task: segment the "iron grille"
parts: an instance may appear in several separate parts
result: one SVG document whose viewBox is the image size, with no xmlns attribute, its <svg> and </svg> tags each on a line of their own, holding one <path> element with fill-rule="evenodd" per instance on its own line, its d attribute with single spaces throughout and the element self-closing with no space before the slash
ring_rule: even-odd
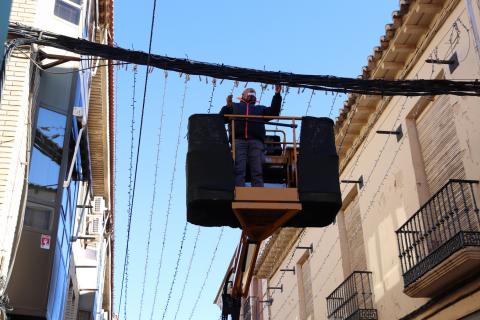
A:
<svg viewBox="0 0 480 320">
<path fill-rule="evenodd" d="M 480 246 L 480 218 L 475 195 L 474 186 L 478 181 L 452 179 L 438 191 L 403 225 L 396 231 L 404 282 L 404 287 L 408 286 L 457 251 L 468 246 Z"/>
<path fill-rule="evenodd" d="M 327 303 L 328 319 L 343 320 L 377 320 L 377 310 L 373 308 L 373 297 L 371 289 L 371 272 L 361 271 L 355 271 L 334 290 L 327 298 Z"/>
</svg>

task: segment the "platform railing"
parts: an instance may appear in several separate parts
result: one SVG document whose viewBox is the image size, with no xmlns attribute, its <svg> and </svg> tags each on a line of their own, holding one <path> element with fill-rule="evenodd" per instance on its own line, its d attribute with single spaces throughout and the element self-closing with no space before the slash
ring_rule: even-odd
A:
<svg viewBox="0 0 480 320">
<path fill-rule="evenodd" d="M 438 191 L 396 231 L 404 283 L 404 287 L 408 286 L 460 249 L 466 246 L 480 246 L 480 217 L 476 197 L 476 187 L 479 181 L 452 179 Z"/>
<path fill-rule="evenodd" d="M 296 171 L 296 167 L 298 155 L 299 143 L 297 140 L 297 134 L 296 130 L 298 127 L 298 122 L 302 120 L 302 117 L 280 116 L 270 116 L 248 115 L 243 115 L 225 114 L 224 116 L 230 120 L 230 131 L 232 154 L 234 162 L 236 158 L 235 149 L 235 124 L 239 121 L 245 121 L 249 123 L 261 123 L 265 125 L 275 126 L 276 128 L 281 127 L 291 128 L 291 135 L 292 139 L 291 141 L 287 141 L 285 132 L 277 129 L 273 130 L 269 129 L 265 130 L 268 132 L 283 132 L 284 140 L 280 142 L 265 142 L 268 144 L 281 144 L 283 147 L 283 155 L 285 156 L 286 147 L 290 145 L 293 149 L 293 155 L 292 164 L 295 170 L 295 180 L 294 185 L 298 179 L 298 175 Z M 280 120 L 287 121 L 290 123 L 276 122 L 269 122 L 272 120 Z"/>
<path fill-rule="evenodd" d="M 377 311 L 373 306 L 373 296 L 371 288 L 371 272 L 363 271 L 354 271 L 351 275 L 340 284 L 327 298 L 327 311 L 329 320 L 351 320 L 356 319 L 361 320 L 365 319 L 372 320 L 378 319 L 377 315 Z"/>
</svg>

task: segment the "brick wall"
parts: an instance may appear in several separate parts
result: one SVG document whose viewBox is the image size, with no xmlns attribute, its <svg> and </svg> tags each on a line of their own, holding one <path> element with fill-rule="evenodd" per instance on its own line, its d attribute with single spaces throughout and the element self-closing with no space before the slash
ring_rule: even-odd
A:
<svg viewBox="0 0 480 320">
<path fill-rule="evenodd" d="M 31 54 L 27 47 L 20 51 L 16 50 L 6 65 L 6 77 L 1 96 L 0 109 L 0 257 L 3 257 L 3 262 L 0 266 L 0 275 L 6 275 L 10 261 L 10 257 L 17 221 L 25 175 L 28 132 L 29 118 L 30 76 L 30 62 L 23 54 Z M 35 18 L 36 0 L 14 0 L 12 4 L 11 17 L 11 22 L 18 22 L 29 25 L 33 25 Z"/>
</svg>

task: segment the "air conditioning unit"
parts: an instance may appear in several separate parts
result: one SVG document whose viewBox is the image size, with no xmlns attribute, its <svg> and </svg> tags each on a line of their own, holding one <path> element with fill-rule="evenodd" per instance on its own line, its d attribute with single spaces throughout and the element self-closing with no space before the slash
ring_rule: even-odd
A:
<svg viewBox="0 0 480 320">
<path fill-rule="evenodd" d="M 101 235 L 101 234 L 103 230 L 103 215 L 98 215 L 94 214 L 96 215 L 87 215 L 87 220 L 86 231 L 87 235 L 98 236 L 96 235 Z"/>
<path fill-rule="evenodd" d="M 98 319 L 101 320 L 108 320 L 109 318 L 109 314 L 107 310 L 106 312 L 103 308 L 99 313 L 98 311 L 99 316 Z"/>
<path fill-rule="evenodd" d="M 95 196 L 93 201 L 92 204 L 92 211 L 94 215 L 103 215 L 105 210 L 106 210 L 104 197 L 99 196 Z"/>
</svg>

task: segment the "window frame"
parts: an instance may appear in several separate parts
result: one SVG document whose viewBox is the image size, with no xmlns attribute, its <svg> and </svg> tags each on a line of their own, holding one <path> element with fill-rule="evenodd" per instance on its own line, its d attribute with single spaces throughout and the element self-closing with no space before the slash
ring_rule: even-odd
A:
<svg viewBox="0 0 480 320">
<path fill-rule="evenodd" d="M 55 0 L 54 9 L 54 13 L 53 11 L 54 16 L 60 19 L 65 22 L 67 22 L 80 28 L 80 24 L 82 20 L 82 10 L 84 2 L 84 0 L 80 0 L 79 2 L 81 2 L 79 4 L 71 0 Z M 73 9 L 77 9 L 78 11 L 78 20 L 75 22 L 73 22 L 60 15 L 55 12 L 57 7 L 58 2 L 59 3 L 68 6 Z"/>
</svg>

